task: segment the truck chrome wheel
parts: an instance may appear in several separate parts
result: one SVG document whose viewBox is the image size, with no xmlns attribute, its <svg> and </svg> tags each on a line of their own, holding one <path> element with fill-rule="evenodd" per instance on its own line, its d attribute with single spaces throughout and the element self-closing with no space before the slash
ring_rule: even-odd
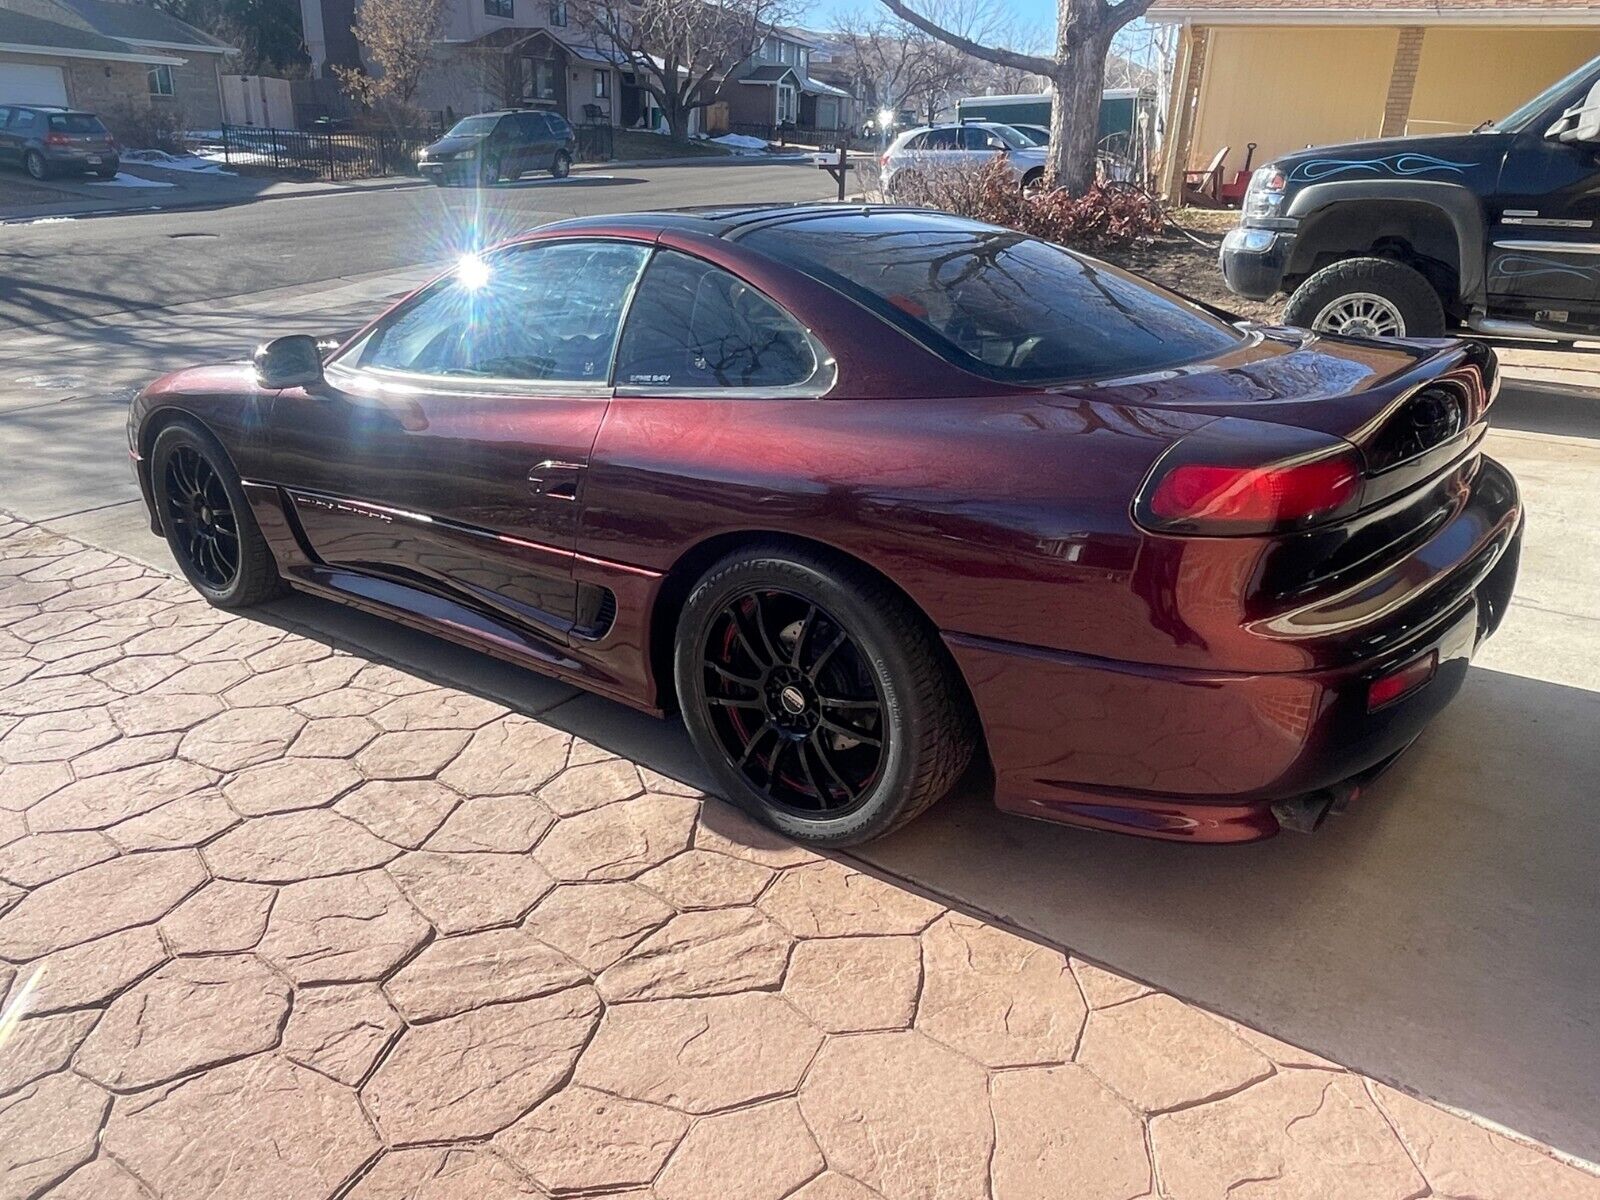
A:
<svg viewBox="0 0 1600 1200">
<path fill-rule="evenodd" d="M 1403 337 L 1407 334 L 1404 317 L 1394 303 L 1382 296 L 1367 291 L 1339 297 L 1323 307 L 1313 320 L 1312 328 L 1321 332 L 1364 338 Z"/>
</svg>

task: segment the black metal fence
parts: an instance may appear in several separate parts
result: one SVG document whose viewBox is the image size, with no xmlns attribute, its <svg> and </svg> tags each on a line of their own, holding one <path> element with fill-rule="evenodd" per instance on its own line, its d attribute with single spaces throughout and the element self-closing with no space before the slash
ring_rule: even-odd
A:
<svg viewBox="0 0 1600 1200">
<path fill-rule="evenodd" d="M 220 147 L 226 165 L 261 168 L 302 178 L 333 181 L 417 173 L 416 160 L 418 150 L 441 137 L 442 128 L 381 131 L 377 132 L 336 129 L 289 130 L 223 125 Z M 576 125 L 575 161 L 582 162 L 605 162 L 614 156 L 613 128 L 608 125 Z"/>
<path fill-rule="evenodd" d="M 290 175 L 334 181 L 416 172 L 416 152 L 439 137 L 438 129 L 371 132 L 320 130 L 303 131 L 223 125 L 221 147 L 225 164 L 263 168 Z"/>
<path fill-rule="evenodd" d="M 610 124 L 581 124 L 573 127 L 576 134 L 574 153 L 575 160 L 579 162 L 606 162 L 614 158 L 614 130 Z"/>
</svg>

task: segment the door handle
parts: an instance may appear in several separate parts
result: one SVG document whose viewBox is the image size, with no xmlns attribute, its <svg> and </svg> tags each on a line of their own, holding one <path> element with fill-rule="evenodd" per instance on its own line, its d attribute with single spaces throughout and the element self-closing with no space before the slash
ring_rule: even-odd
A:
<svg viewBox="0 0 1600 1200">
<path fill-rule="evenodd" d="M 567 501 L 575 501 L 584 465 L 560 460 L 544 460 L 531 468 L 527 477 L 530 490 L 538 496 Z"/>
</svg>

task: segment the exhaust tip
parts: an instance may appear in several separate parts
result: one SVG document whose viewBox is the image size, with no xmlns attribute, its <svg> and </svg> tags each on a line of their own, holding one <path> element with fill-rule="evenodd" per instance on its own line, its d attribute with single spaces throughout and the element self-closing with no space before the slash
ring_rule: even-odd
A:
<svg viewBox="0 0 1600 1200">
<path fill-rule="evenodd" d="M 1269 806 L 1281 829 L 1307 834 L 1315 832 L 1333 809 L 1338 797 L 1329 789 L 1278 801 Z"/>
</svg>

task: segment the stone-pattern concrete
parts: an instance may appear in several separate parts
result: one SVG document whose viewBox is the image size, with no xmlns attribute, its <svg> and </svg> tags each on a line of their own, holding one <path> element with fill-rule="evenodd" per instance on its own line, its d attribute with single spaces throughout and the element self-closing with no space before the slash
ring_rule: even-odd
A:
<svg viewBox="0 0 1600 1200">
<path fill-rule="evenodd" d="M 691 789 L 541 722 L 277 625 L 212 611 L 179 582 L 15 521 L 0 523 L 0 1200 L 166 1198 L 417 1200 L 589 1197 L 640 1200 L 932 1200 L 1316 1198 L 1600 1198 L 1600 1179 L 1527 1144 L 1009 930 L 790 844 Z"/>
</svg>

